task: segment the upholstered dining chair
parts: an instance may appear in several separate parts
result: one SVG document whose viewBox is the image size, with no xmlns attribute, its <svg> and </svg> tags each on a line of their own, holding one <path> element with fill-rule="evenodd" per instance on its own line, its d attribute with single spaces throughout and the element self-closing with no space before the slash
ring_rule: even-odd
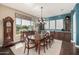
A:
<svg viewBox="0 0 79 59">
<path fill-rule="evenodd" d="M 48 45 L 50 47 L 51 40 L 50 39 L 50 32 L 46 32 L 44 36 L 45 36 L 46 42 L 47 43 L 46 47 L 48 50 Z"/>
</svg>

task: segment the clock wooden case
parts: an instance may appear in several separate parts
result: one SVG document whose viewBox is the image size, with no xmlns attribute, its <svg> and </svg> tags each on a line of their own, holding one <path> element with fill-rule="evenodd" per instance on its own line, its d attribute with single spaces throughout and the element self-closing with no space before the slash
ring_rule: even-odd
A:
<svg viewBox="0 0 79 59">
<path fill-rule="evenodd" d="M 3 46 L 5 47 L 11 45 L 13 42 L 13 22 L 14 22 L 12 18 L 10 17 L 5 17 L 7 18 L 3 19 L 3 23 L 4 31 L 4 39 Z"/>
<path fill-rule="evenodd" d="M 70 16 L 66 16 L 65 19 L 65 29 L 66 31 L 70 31 L 71 27 L 71 20 Z"/>
</svg>

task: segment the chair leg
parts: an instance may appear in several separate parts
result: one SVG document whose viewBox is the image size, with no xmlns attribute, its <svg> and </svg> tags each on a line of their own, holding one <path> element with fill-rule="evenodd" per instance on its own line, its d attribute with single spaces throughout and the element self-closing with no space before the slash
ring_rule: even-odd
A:
<svg viewBox="0 0 79 59">
<path fill-rule="evenodd" d="M 38 53 L 40 56 L 40 48 L 38 48 Z"/>
<path fill-rule="evenodd" d="M 35 50 L 37 53 L 37 47 L 38 49 L 37 45 L 38 46 L 36 43 L 35 47 L 36 45 Z"/>
<path fill-rule="evenodd" d="M 29 55 L 29 49 L 28 47 L 27 55 Z"/>
<path fill-rule="evenodd" d="M 46 48 L 48 49 L 48 44 L 46 44 Z"/>
<path fill-rule="evenodd" d="M 46 47 L 48 50 L 48 42 L 46 40 Z"/>
<path fill-rule="evenodd" d="M 26 48 L 26 42 L 25 45 L 24 52 L 25 54 Z"/>
<path fill-rule="evenodd" d="M 26 50 L 26 46 L 24 49 L 24 54 Z"/>
<path fill-rule="evenodd" d="M 29 48 L 30 50 L 29 46 L 29 42 L 28 40 L 28 45 L 27 50 L 28 48 L 27 53 L 28 56 L 29 54 Z"/>
<path fill-rule="evenodd" d="M 49 46 L 51 49 L 51 41 L 49 39 Z"/>
<path fill-rule="evenodd" d="M 40 45 L 38 45 L 38 53 L 40 56 Z"/>
<path fill-rule="evenodd" d="M 46 42 L 44 40 L 44 53 L 46 53 L 45 49 L 46 43 L 45 45 Z"/>
<path fill-rule="evenodd" d="M 44 53 L 46 53 L 45 48 L 45 44 L 44 47 Z"/>
</svg>

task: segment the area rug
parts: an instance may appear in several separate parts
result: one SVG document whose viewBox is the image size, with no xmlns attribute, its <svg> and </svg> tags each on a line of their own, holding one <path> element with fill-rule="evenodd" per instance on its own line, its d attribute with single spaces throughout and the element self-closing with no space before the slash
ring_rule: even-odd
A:
<svg viewBox="0 0 79 59">
<path fill-rule="evenodd" d="M 62 42 L 61 40 L 54 39 L 53 43 L 52 44 L 51 48 L 46 49 L 46 53 L 45 54 L 43 49 L 41 49 L 40 54 L 41 55 L 59 55 L 61 50 Z M 27 48 L 25 54 L 24 52 L 24 43 L 20 43 L 12 47 L 9 48 L 13 51 L 13 53 L 16 55 L 27 55 Z M 30 49 L 29 55 L 37 55 L 39 54 L 35 51 L 35 47 L 34 49 Z"/>
</svg>

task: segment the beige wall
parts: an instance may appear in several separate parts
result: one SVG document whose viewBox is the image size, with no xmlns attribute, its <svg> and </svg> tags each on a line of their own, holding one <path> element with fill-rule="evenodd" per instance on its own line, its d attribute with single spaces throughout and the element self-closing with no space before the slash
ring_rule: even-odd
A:
<svg viewBox="0 0 79 59">
<path fill-rule="evenodd" d="M 35 17 L 28 14 L 15 10 L 2 5 L 0 5 L 0 46 L 2 46 L 3 42 L 3 18 L 8 17 L 6 16 L 11 16 L 9 17 L 13 18 L 14 22 L 14 32 L 13 37 L 14 35 L 14 40 L 15 42 L 16 29 L 15 25 L 16 27 L 15 22 L 15 13 L 17 13 L 29 16 L 33 17 Z"/>
<path fill-rule="evenodd" d="M 1 5 L 0 6 L 0 24 L 1 22 L 0 27 L 0 47 L 3 43 L 3 18 L 7 17 L 8 16 L 12 17 L 14 21 L 15 19 L 14 11 L 13 10 L 8 8 Z"/>
</svg>

